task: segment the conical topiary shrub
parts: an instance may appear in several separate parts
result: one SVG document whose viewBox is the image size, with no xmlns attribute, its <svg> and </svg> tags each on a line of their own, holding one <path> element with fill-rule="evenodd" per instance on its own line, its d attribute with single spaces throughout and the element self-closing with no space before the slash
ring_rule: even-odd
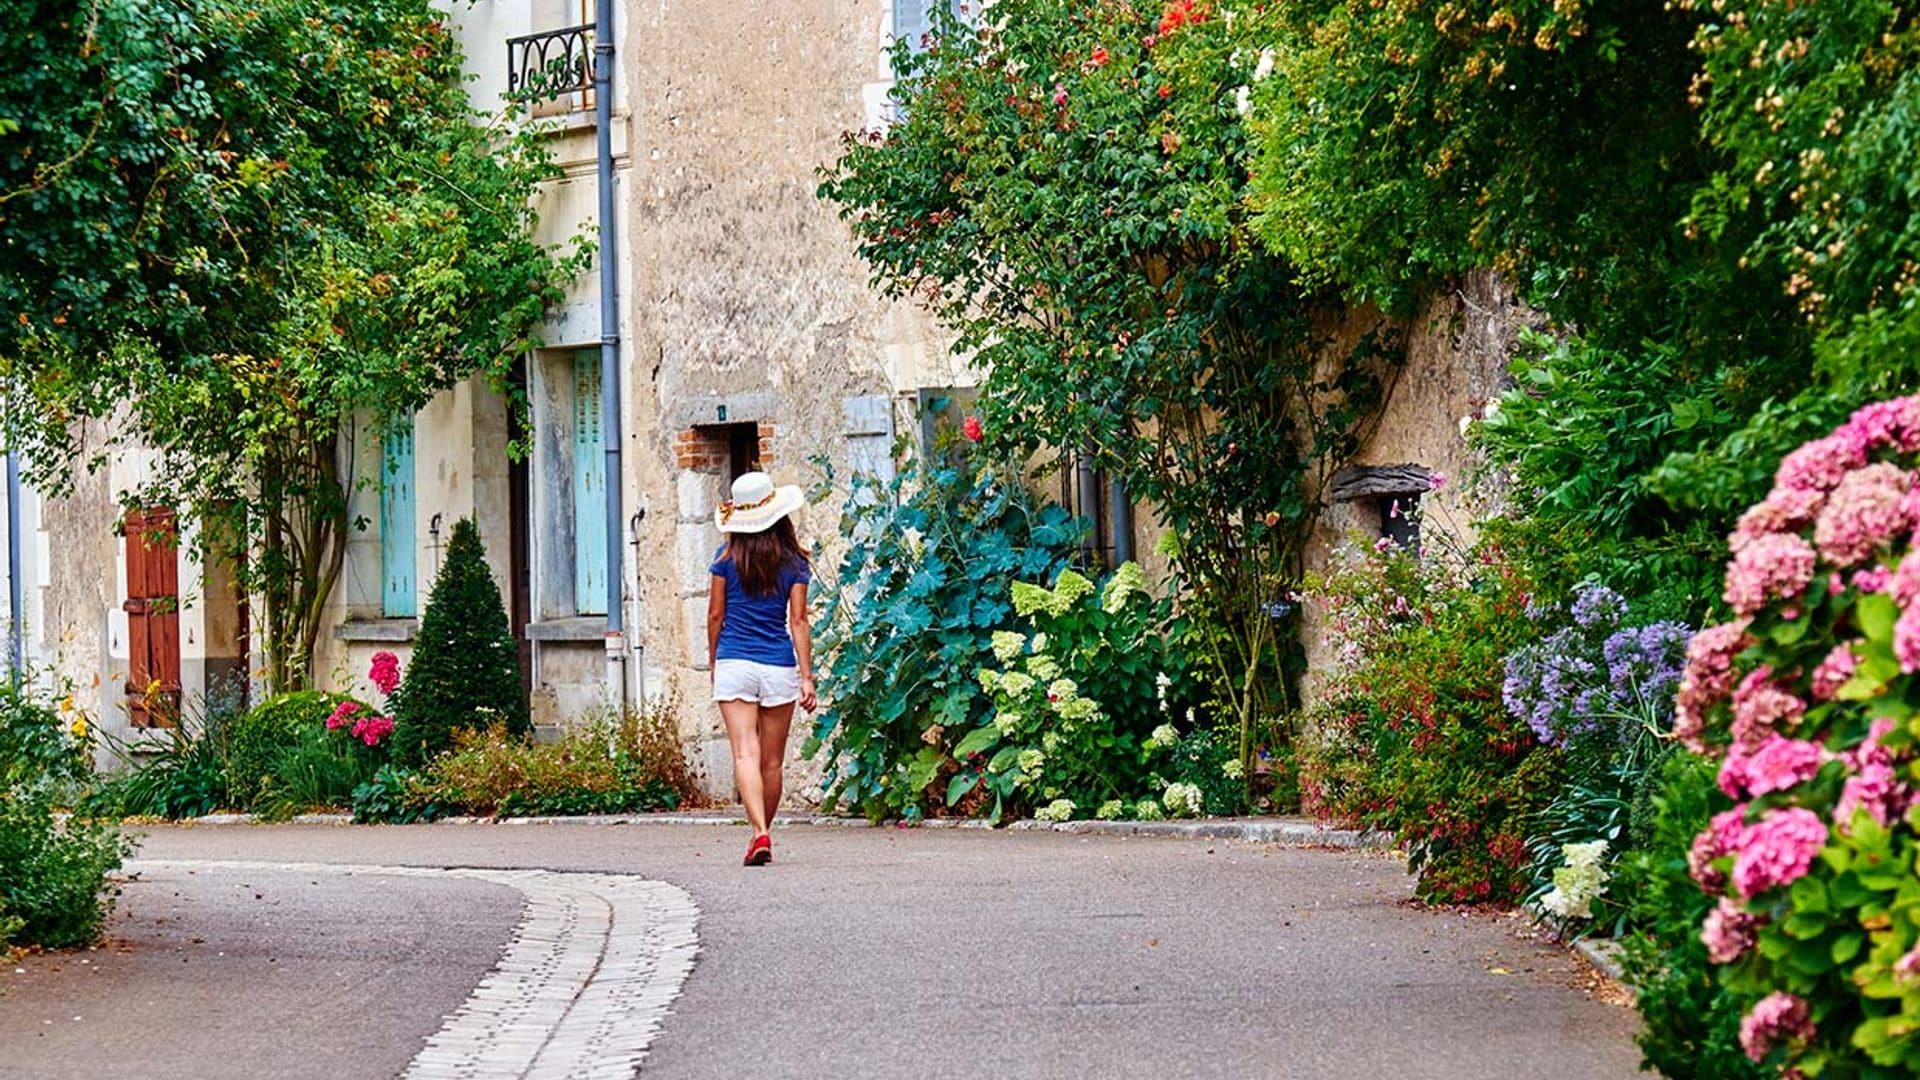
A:
<svg viewBox="0 0 1920 1080">
<path fill-rule="evenodd" d="M 444 562 L 434 582 L 405 678 L 390 699 L 395 723 L 392 748 L 401 761 L 417 765 L 449 746 L 455 730 L 503 724 L 515 735 L 529 731 L 530 723 L 507 613 L 486 562 L 476 526 L 470 518 L 455 522 Z"/>
</svg>

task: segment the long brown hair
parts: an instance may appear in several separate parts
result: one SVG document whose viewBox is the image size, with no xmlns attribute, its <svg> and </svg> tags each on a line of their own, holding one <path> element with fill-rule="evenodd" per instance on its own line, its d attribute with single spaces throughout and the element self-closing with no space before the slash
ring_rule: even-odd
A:
<svg viewBox="0 0 1920 1080">
<path fill-rule="evenodd" d="M 729 536 L 726 556 L 733 561 L 736 575 L 747 595 L 761 597 L 773 595 L 778 592 L 781 572 L 791 566 L 810 566 L 809 556 L 800 545 L 791 519 L 783 517 L 767 530 L 755 533 L 736 533 Z"/>
</svg>

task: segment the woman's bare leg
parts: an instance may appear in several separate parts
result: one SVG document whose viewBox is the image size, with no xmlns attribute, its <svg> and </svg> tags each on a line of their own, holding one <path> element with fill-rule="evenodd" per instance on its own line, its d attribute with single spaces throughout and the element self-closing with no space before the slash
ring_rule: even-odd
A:
<svg viewBox="0 0 1920 1080">
<path fill-rule="evenodd" d="M 728 734 L 734 765 L 736 785 L 746 816 L 756 836 L 767 833 L 769 820 L 762 783 L 763 764 L 759 725 L 760 708 L 757 703 L 745 701 L 722 701 L 719 705 Z"/>
<path fill-rule="evenodd" d="M 784 705 L 759 708 L 757 730 L 760 755 L 761 786 L 764 800 L 765 819 L 770 823 L 777 812 L 783 790 L 784 755 L 794 708 L 793 702 Z"/>
</svg>

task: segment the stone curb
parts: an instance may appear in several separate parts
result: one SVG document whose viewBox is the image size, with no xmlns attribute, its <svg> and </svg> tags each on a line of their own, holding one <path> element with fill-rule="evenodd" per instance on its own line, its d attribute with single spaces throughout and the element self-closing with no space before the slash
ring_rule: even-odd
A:
<svg viewBox="0 0 1920 1080">
<path fill-rule="evenodd" d="M 1572 949 L 1598 971 L 1632 993 L 1631 987 L 1625 981 L 1622 967 L 1618 961 L 1619 943 L 1609 939 L 1582 938 L 1573 943 Z"/>
<path fill-rule="evenodd" d="M 1300 819 L 1211 819 L 1192 821 L 1075 821 L 1054 823 L 1022 819 L 998 827 L 1011 831 L 1045 831 L 1089 835 L 1153 836 L 1192 839 L 1230 839 L 1295 846 L 1385 851 L 1396 850 L 1390 834 L 1330 827 Z M 669 825 L 743 826 L 746 819 L 733 814 L 654 814 L 502 817 L 447 817 L 432 823 L 447 826 L 502 825 L 568 825 L 591 826 Z M 776 825 L 839 828 L 875 828 L 867 819 L 827 815 L 776 816 Z M 227 813 L 182 820 L 183 825 L 226 826 L 264 824 L 257 815 Z M 983 819 L 928 819 L 908 828 L 987 829 L 997 828 Z M 352 825 L 352 815 L 343 813 L 298 814 L 286 823 L 309 825 Z"/>
</svg>

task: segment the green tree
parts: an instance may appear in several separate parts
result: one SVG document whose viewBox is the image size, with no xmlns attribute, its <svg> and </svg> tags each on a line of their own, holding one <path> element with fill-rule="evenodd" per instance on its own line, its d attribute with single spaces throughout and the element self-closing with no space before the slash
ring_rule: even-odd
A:
<svg viewBox="0 0 1920 1080">
<path fill-rule="evenodd" d="M 1392 328 L 1356 336 L 1338 297 L 1300 288 L 1295 268 L 1254 241 L 1246 201 L 1248 147 L 1239 109 L 1258 51 L 1246 28 L 1189 2 L 1151 9 L 1134 3 L 1001 0 L 972 23 L 937 11 L 927 48 L 894 51 L 899 119 L 884 131 L 851 134 L 820 188 L 850 224 L 876 281 L 889 295 L 917 297 L 958 333 L 958 347 L 988 373 L 981 403 L 989 440 L 1019 451 L 1063 450 L 1086 454 L 1150 503 L 1181 544 L 1173 557 L 1210 619 L 1217 683 L 1243 728 L 1287 706 L 1296 651 L 1272 607 L 1299 578 L 1306 540 L 1333 471 L 1350 455 L 1379 398 L 1382 376 L 1399 352 Z"/>
<path fill-rule="evenodd" d="M 26 451 L 40 485 L 63 491 L 77 466 L 99 467 L 117 448 L 147 447 L 159 457 L 150 482 L 127 501 L 175 505 L 195 524 L 200 555 L 232 561 L 259 596 L 272 683 L 281 688 L 303 685 L 351 529 L 346 493 L 375 479 L 351 474 L 342 434 L 356 417 L 404 418 L 437 393 L 477 374 L 503 382 L 562 283 L 582 266 L 579 248 L 563 257 L 533 241 L 535 186 L 555 171 L 535 132 L 476 112 L 462 88 L 458 45 L 429 0 L 375 0 L 344 6 L 297 0 L 0 0 L 9 49 L 0 60 L 0 281 L 0 370 L 6 442 Z"/>
<path fill-rule="evenodd" d="M 445 560 L 435 580 L 404 679 L 391 698 L 394 722 L 393 753 L 402 761 L 417 765 L 451 745 L 454 730 L 503 724 L 512 735 L 523 735 L 532 729 L 518 665 L 517 652 L 505 607 L 488 566 L 475 522 L 465 517 L 454 524 Z"/>
</svg>

